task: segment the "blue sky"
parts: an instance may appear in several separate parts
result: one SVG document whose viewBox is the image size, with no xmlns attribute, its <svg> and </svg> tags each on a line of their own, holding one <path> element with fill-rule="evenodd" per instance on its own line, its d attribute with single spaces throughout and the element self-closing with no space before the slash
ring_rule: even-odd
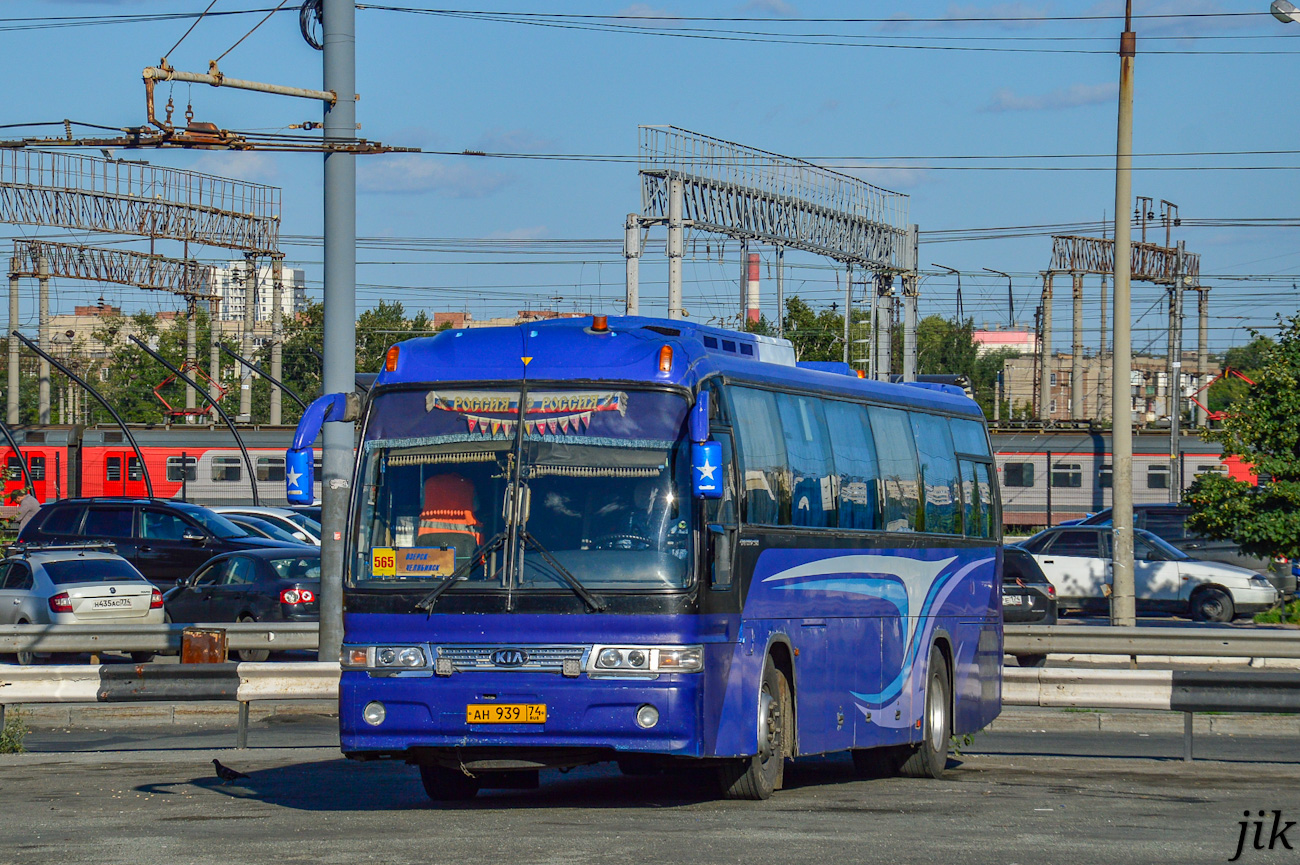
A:
<svg viewBox="0 0 1300 865">
<path fill-rule="evenodd" d="M 654 36 L 363 9 L 358 11 L 358 118 L 366 138 L 434 150 L 629 155 L 636 153 L 638 124 L 669 124 L 791 156 L 827 160 L 868 181 L 910 195 L 910 218 L 922 228 L 921 260 L 961 269 L 966 312 L 980 322 L 1006 321 L 1005 281 L 981 271 L 986 267 L 1013 273 L 1018 319 L 1028 321 L 1050 253 L 1047 235 L 939 243 L 930 231 L 1095 222 L 1113 210 L 1118 21 L 1046 19 L 1121 13 L 1120 2 L 905 3 L 900 0 L 605 3 L 575 0 L 545 4 L 498 0 L 455 5 L 460 10 L 642 15 Z M 624 277 L 618 242 L 624 215 L 640 207 L 635 164 L 395 155 L 361 159 L 358 232 L 362 237 L 494 239 L 537 243 L 428 249 L 428 243 L 359 250 L 359 307 L 398 297 L 411 309 L 468 310 L 479 318 L 529 307 L 618 312 Z M 1138 154 L 1300 150 L 1293 82 L 1300 71 L 1300 25 L 1285 26 L 1266 15 L 1139 19 L 1134 149 Z M 117 126 L 144 121 L 142 70 L 178 39 L 190 22 L 172 21 L 0 32 L 0 71 L 9 83 L 0 124 L 71 119 Z M 1188 224 L 1175 234 L 1202 256 L 1203 281 L 1212 286 L 1213 345 L 1245 342 L 1244 325 L 1262 325 L 1300 305 L 1290 279 L 1300 268 L 1294 228 Z M 1296 214 L 1297 153 L 1144 158 L 1135 177 L 1134 193 L 1174 201 L 1186 221 L 1279 218 Z M 148 152 L 122 155 L 282 186 L 285 235 L 320 234 L 320 155 Z M 320 82 L 320 54 L 302 42 L 293 13 L 275 16 L 220 62 L 226 75 L 312 87 Z M 273 131 L 320 116 L 315 103 L 177 84 L 178 115 L 191 97 L 198 117 L 231 129 Z M 698 320 L 733 314 L 739 246 L 700 236 L 688 243 L 686 305 Z M 122 14 L 204 9 L 208 0 L 6 0 L 0 17 Z M 169 58 L 176 68 L 202 72 L 261 16 L 205 19 Z M 821 306 L 839 298 L 838 275 L 821 259 L 791 256 L 787 289 Z M 59 285 L 57 312 L 102 296 L 131 308 L 176 309 L 172 297 L 68 281 Z M 1267 0 L 1135 0 L 1135 14 L 1267 13 Z M 1157 288 L 1135 287 L 1135 347 L 1162 352 L 1164 319 Z M 665 309 L 666 277 L 661 235 L 654 235 L 642 269 L 643 312 Z M 936 271 L 922 281 L 922 313 L 953 314 L 955 280 Z M 306 269 L 312 293 L 320 293 L 319 247 L 286 243 L 287 261 Z M 1069 324 L 1068 285 L 1057 280 L 1057 345 Z M 265 0 L 219 0 L 216 10 L 266 6 Z M 1089 322 L 1096 322 L 1097 279 L 1087 282 Z M 907 18 L 1027 18 L 1021 21 L 911 21 Z M 684 23 L 655 16 L 752 19 Z M 809 20 L 854 18 L 896 19 L 875 24 Z M 956 160 L 952 157 L 1028 156 L 1047 159 Z M 11 226 L 5 236 L 57 233 Z M 765 306 L 771 315 L 773 286 L 764 270 Z M 1027 166 L 1096 168 L 1088 171 L 1024 170 Z M 779 34 L 740 41 L 739 30 Z M 1228 170 L 1244 166 L 1283 166 L 1289 170 Z M 604 245 L 553 243 L 573 239 L 604 240 Z M 991 164 L 1016 170 L 966 170 Z"/>
</svg>

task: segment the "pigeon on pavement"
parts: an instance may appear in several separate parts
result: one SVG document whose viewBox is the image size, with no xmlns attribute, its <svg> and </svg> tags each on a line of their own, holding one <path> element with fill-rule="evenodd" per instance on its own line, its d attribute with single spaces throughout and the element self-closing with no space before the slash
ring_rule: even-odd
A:
<svg viewBox="0 0 1300 865">
<path fill-rule="evenodd" d="M 217 777 L 227 784 L 240 779 L 246 779 L 250 777 L 246 774 L 232 769 L 220 763 L 218 759 L 214 758 L 212 762 L 215 768 Z"/>
</svg>

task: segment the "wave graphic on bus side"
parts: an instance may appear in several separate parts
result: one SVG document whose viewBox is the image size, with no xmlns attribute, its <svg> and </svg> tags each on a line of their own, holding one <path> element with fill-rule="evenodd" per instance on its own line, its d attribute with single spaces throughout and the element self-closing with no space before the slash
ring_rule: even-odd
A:
<svg viewBox="0 0 1300 865">
<path fill-rule="evenodd" d="M 855 554 L 824 559 L 788 568 L 763 579 L 763 583 L 775 583 L 772 588 L 785 591 L 829 591 L 860 595 L 887 602 L 897 609 L 901 621 L 906 623 L 906 656 L 897 674 L 877 693 L 850 692 L 864 716 L 880 726 L 904 727 L 912 725 L 911 712 L 902 712 L 896 720 L 890 710 L 901 708 L 898 704 L 912 676 L 916 658 L 928 645 L 935 626 L 933 611 L 939 609 L 966 576 L 979 567 L 995 563 L 994 557 L 983 557 L 945 573 L 960 557 L 955 556 L 933 561 L 928 561 L 892 556 Z"/>
</svg>

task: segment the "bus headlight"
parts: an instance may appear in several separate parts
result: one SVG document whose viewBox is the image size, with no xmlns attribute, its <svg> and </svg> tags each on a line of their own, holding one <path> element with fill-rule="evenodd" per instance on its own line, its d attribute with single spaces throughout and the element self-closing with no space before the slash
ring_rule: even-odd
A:
<svg viewBox="0 0 1300 865">
<path fill-rule="evenodd" d="M 341 663 L 344 668 L 382 670 L 420 669 L 429 667 L 428 656 L 424 648 L 417 646 L 345 646 L 341 653 Z"/>
<path fill-rule="evenodd" d="M 589 673 L 612 675 L 627 674 L 688 673 L 699 672 L 703 666 L 703 652 L 702 646 L 595 646 L 588 669 Z"/>
</svg>

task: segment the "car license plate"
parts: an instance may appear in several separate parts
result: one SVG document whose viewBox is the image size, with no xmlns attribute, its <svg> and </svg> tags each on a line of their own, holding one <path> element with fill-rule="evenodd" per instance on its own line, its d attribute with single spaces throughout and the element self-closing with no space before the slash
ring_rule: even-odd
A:
<svg viewBox="0 0 1300 865">
<path fill-rule="evenodd" d="M 1003 595 L 1003 606 L 1021 606 L 1024 602 L 1024 597 L 1017 595 Z"/>
<path fill-rule="evenodd" d="M 129 607 L 132 601 L 128 598 L 106 598 L 104 599 L 98 599 L 93 602 L 93 608 Z"/>
<path fill-rule="evenodd" d="M 542 724 L 546 721 L 547 706 L 543 704 L 468 704 L 465 721 L 469 724 Z"/>
</svg>

